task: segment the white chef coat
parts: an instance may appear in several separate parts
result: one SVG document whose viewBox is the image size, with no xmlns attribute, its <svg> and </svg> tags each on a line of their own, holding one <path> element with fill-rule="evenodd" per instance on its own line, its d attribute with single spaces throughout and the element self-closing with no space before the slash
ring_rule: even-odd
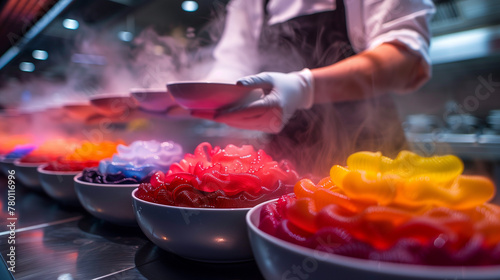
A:
<svg viewBox="0 0 500 280">
<path fill-rule="evenodd" d="M 430 39 L 429 20 L 436 10 L 432 0 L 344 0 L 346 12 L 348 36 L 355 52 L 360 52 L 374 48 L 386 42 L 397 42 L 421 57 L 420 69 L 415 72 L 415 76 L 409 80 L 404 91 L 411 91 L 421 86 L 430 76 L 431 72 L 429 52 Z M 207 80 L 223 80 L 232 82 L 246 75 L 256 74 L 259 70 L 258 51 L 258 43 L 264 17 L 264 7 L 263 0 L 233 0 L 227 4 L 227 14 L 225 28 L 221 38 L 214 51 L 215 64 Z M 336 5 L 335 0 L 270 0 L 267 7 L 269 25 L 284 22 L 295 17 L 305 15 L 334 10 Z"/>
</svg>

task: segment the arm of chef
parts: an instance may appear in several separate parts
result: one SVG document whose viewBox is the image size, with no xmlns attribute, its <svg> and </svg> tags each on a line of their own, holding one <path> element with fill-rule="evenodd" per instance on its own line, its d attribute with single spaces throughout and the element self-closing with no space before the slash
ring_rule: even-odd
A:
<svg viewBox="0 0 500 280">
<path fill-rule="evenodd" d="M 430 19 L 435 12 L 435 6 L 431 0 L 368 0 L 364 1 L 346 1 L 347 16 L 349 31 L 349 35 L 354 48 L 358 52 L 369 50 L 373 50 L 385 43 L 393 44 L 411 53 L 419 58 L 418 64 L 415 72 L 409 77 L 405 77 L 406 84 L 401 87 L 393 90 L 397 93 L 401 93 L 413 91 L 425 83 L 431 77 L 431 64 L 429 53 L 430 38 L 431 36 L 429 28 Z"/>
<path fill-rule="evenodd" d="M 227 12 L 223 34 L 214 50 L 214 64 L 206 79 L 210 81 L 227 82 L 235 83 L 237 79 L 247 75 L 256 73 L 258 66 L 256 57 L 258 57 L 258 38 L 262 23 L 261 12 L 262 7 L 255 5 L 254 1 L 234 0 L 227 4 L 226 9 Z"/>
<path fill-rule="evenodd" d="M 332 65 L 321 68 L 312 69 L 314 84 L 314 103 L 335 102 L 364 99 L 389 93 L 403 94 L 414 91 L 423 85 L 431 77 L 431 65 L 429 57 L 430 32 L 429 22 L 436 9 L 431 0 L 367 0 L 365 1 L 346 1 L 347 19 L 350 40 L 357 54 Z"/>
</svg>

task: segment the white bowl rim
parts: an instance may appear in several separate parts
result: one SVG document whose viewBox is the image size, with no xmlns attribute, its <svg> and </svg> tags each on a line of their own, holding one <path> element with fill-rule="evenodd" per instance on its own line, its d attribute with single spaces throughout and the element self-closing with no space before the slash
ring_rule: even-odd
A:
<svg viewBox="0 0 500 280">
<path fill-rule="evenodd" d="M 403 264 L 357 258 L 333 254 L 316 250 L 285 241 L 264 232 L 251 222 L 251 217 L 266 204 L 278 201 L 274 199 L 259 204 L 252 208 L 246 215 L 246 222 L 248 227 L 259 236 L 274 244 L 284 249 L 290 250 L 298 254 L 303 255 L 335 265 L 340 265 L 358 270 L 363 270 L 369 272 L 376 272 L 399 276 L 421 277 L 434 279 L 437 277 L 454 279 L 457 275 L 457 269 L 467 279 L 475 280 L 484 279 L 492 279 L 500 275 L 500 265 L 484 266 L 431 266 L 412 264 Z"/>
<path fill-rule="evenodd" d="M 131 194 L 133 199 L 134 199 L 143 203 L 162 208 L 179 210 L 192 211 L 222 212 L 223 211 L 231 210 L 232 212 L 237 211 L 241 211 L 243 212 L 248 211 L 253 208 L 252 207 L 246 208 L 205 208 L 187 207 L 175 206 L 167 205 L 146 201 L 136 197 L 135 194 L 139 189 L 140 188 L 136 188 Z"/>
<path fill-rule="evenodd" d="M 260 86 L 248 85 L 248 86 L 240 84 L 228 82 L 208 81 L 178 81 L 180 82 L 175 82 L 167 83 L 166 85 L 168 91 L 168 86 L 184 85 L 188 84 L 195 85 L 204 85 L 225 86 L 230 86 L 234 88 L 246 89 L 249 92 L 256 89 L 260 89 L 264 87 Z"/>
<path fill-rule="evenodd" d="M 159 88 L 133 88 L 129 89 L 129 91 L 131 94 L 142 93 L 168 93 L 168 89 L 166 88 L 161 88 L 157 87 Z"/>
<path fill-rule="evenodd" d="M 14 162 L 14 165 L 20 167 L 37 167 L 43 164 L 44 164 L 48 162 L 31 163 L 29 163 L 21 162 L 21 158 L 16 158 Z"/>
<path fill-rule="evenodd" d="M 242 87 L 246 87 L 245 86 L 236 84 L 236 83 L 225 82 L 209 81 L 178 81 L 174 82 L 170 82 L 166 84 L 167 86 L 174 85 L 183 85 L 187 84 L 198 85 L 204 85 L 208 84 L 219 85 L 227 86 L 226 85 Z"/>
<path fill-rule="evenodd" d="M 139 188 L 137 187 L 141 184 L 140 183 L 134 184 L 109 184 L 93 183 L 81 180 L 79 178 L 82 176 L 83 172 L 80 172 L 74 176 L 74 182 L 76 182 L 82 185 L 91 186 L 101 187 L 116 188 L 120 187 L 129 188 Z"/>
<path fill-rule="evenodd" d="M 77 171 L 57 171 L 45 170 L 43 169 L 51 163 L 49 162 L 50 163 L 45 163 L 37 167 L 37 171 L 42 174 L 51 175 L 73 175 L 73 176 L 79 173 L 79 172 L 83 172 L 81 170 Z"/>
<path fill-rule="evenodd" d="M 111 98 L 124 99 L 130 99 L 131 97 L 130 93 L 124 94 L 111 93 L 108 93 L 104 94 L 99 94 L 88 97 L 90 102 L 93 101 L 103 99 Z"/>
<path fill-rule="evenodd" d="M 62 105 L 61 108 L 66 109 L 72 109 L 76 107 L 84 107 L 89 108 L 91 105 L 88 99 L 84 101 L 76 101 L 68 102 Z"/>
</svg>

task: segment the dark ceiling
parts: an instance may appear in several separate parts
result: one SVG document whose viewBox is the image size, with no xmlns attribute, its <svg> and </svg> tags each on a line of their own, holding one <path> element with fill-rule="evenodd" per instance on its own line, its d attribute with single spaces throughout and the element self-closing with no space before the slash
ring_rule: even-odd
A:
<svg viewBox="0 0 500 280">
<path fill-rule="evenodd" d="M 79 90 L 90 87 L 94 89 L 99 87 L 104 75 L 101 73 L 105 67 L 84 65 L 74 62 L 74 53 L 91 55 L 86 59 L 98 64 L 103 61 L 116 63 L 115 68 L 125 67 L 141 47 L 137 39 L 152 32 L 161 36 L 167 36 L 181 42 L 186 51 L 209 45 L 215 41 L 222 30 L 221 17 L 224 7 L 229 0 L 198 0 L 199 9 L 193 12 L 185 12 L 181 7 L 184 0 L 0 0 L 0 103 L 5 100 L 5 93 L 11 89 L 11 85 L 21 85 L 12 96 L 18 96 L 32 80 L 67 85 L 69 81 L 78 80 L 79 84 L 70 86 L 74 89 Z M 500 27 L 500 0 L 435 0 L 437 11 L 431 26 L 434 35 L 442 35 L 477 28 L 492 26 Z M 63 27 L 63 20 L 69 18 L 78 20 L 80 27 L 76 30 L 70 30 Z M 48 54 L 48 60 L 36 60 L 32 54 L 34 50 L 45 50 Z M 119 31 L 129 31 L 135 39 L 131 41 L 121 41 L 118 36 Z M 33 63 L 34 72 L 23 72 L 20 68 L 21 63 Z M 497 54 L 499 46 L 496 39 L 487 46 Z M 104 44 L 116 53 L 99 49 Z M 153 58 L 150 64 L 163 64 Z M 161 51 L 170 52 L 168 46 Z M 154 44 L 161 45 L 161 40 L 157 40 Z"/>
<path fill-rule="evenodd" d="M 127 30 L 137 37 L 144 29 L 153 29 L 158 35 L 169 35 L 176 31 L 176 36 L 183 36 L 189 41 L 195 33 L 197 42 L 203 42 L 203 28 L 215 17 L 214 13 L 222 11 L 228 0 L 204 1 L 198 1 L 199 9 L 194 12 L 186 12 L 181 9 L 182 0 L 50 0 L 5 0 L 0 2 L 0 60 L 9 61 L 4 65 L 0 64 L 0 88 L 11 80 L 22 81 L 42 77 L 48 80 L 64 80 L 65 73 L 71 65 L 70 61 L 74 46 L 88 36 L 99 36 L 111 38 L 125 50 L 134 48 L 133 42 L 121 42 L 117 35 L 118 30 Z M 77 19 L 80 24 L 80 28 L 76 30 L 68 30 L 61 25 L 65 18 Z M 49 54 L 49 59 L 42 61 L 33 59 L 32 52 L 37 49 L 46 50 Z M 26 61 L 35 64 L 36 71 L 28 73 L 20 71 L 19 64 Z M 54 6 L 65 4 L 64 8 L 54 17 Z M 37 33 L 33 32 L 34 26 L 44 21 L 47 21 Z"/>
<path fill-rule="evenodd" d="M 1 3 L 0 22 L 0 42 L 0 53 L 4 53 L 11 47 L 18 42 L 21 37 L 53 6 L 54 2 L 49 0 L 42 0 L 38 1 L 30 0 L 6 0 Z"/>
</svg>

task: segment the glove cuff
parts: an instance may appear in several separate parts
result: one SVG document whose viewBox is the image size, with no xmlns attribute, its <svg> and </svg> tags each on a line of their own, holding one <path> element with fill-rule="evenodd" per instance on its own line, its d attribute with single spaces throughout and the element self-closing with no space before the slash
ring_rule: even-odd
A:
<svg viewBox="0 0 500 280">
<path fill-rule="evenodd" d="M 303 102 L 300 103 L 299 108 L 302 109 L 309 109 L 313 106 L 314 102 L 314 81 L 312 73 L 309 68 L 304 68 L 304 69 L 297 73 L 302 80 L 303 82 L 303 94 L 304 92 L 303 98 L 304 96 Z"/>
</svg>

